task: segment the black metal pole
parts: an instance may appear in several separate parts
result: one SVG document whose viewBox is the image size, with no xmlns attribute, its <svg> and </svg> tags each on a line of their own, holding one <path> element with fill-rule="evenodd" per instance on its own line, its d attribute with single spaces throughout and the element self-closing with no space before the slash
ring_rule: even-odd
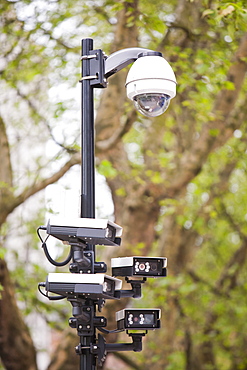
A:
<svg viewBox="0 0 247 370">
<path fill-rule="evenodd" d="M 81 338 L 81 345 L 84 347 L 88 347 L 86 348 L 88 349 L 84 350 L 84 354 L 81 354 L 80 357 L 80 370 L 96 370 L 95 357 L 94 355 L 90 353 L 91 346 L 93 342 L 92 341 L 91 337 L 84 336 L 82 337 Z"/>
<path fill-rule="evenodd" d="M 82 113 L 81 138 L 81 155 L 82 159 L 81 182 L 81 217 L 90 218 L 95 218 L 95 177 L 94 154 L 94 111 L 93 92 L 93 88 L 90 84 L 90 79 L 82 79 L 82 106 L 81 105 Z M 93 50 L 93 39 L 82 39 L 82 56 L 89 55 L 89 51 Z M 90 76 L 90 59 L 83 59 L 82 64 L 82 78 Z"/>
<path fill-rule="evenodd" d="M 84 78 L 90 76 L 90 59 L 82 58 L 82 88 L 81 111 L 81 170 L 81 218 L 95 218 L 95 182 L 94 137 L 94 99 L 93 88 L 90 84 L 90 79 Z M 95 328 L 93 336 L 80 336 L 80 342 L 82 347 L 89 347 L 80 354 L 80 370 L 95 370 L 95 356 L 90 353 L 90 345 L 95 341 Z M 93 50 L 93 39 L 82 39 L 82 56 L 87 56 L 91 50 Z M 92 245 L 88 245 L 86 249 L 95 251 L 95 247 Z"/>
</svg>

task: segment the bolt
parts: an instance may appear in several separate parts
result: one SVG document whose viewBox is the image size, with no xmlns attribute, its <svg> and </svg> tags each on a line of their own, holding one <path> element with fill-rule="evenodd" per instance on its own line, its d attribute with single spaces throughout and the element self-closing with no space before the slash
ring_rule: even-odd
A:
<svg viewBox="0 0 247 370">
<path fill-rule="evenodd" d="M 81 325 L 79 325 L 78 328 L 81 329 L 84 327 Z"/>
<path fill-rule="evenodd" d="M 91 310 L 90 307 L 87 307 L 87 311 L 90 311 Z"/>
<path fill-rule="evenodd" d="M 88 273 L 91 273 L 91 270 L 88 270 Z"/>
<path fill-rule="evenodd" d="M 90 329 L 92 327 L 89 325 L 87 325 L 87 329 Z"/>
<path fill-rule="evenodd" d="M 97 348 L 97 346 L 93 346 L 93 349 L 96 350 Z"/>
<path fill-rule="evenodd" d="M 91 253 L 87 253 L 87 256 L 90 257 L 91 255 Z"/>
</svg>

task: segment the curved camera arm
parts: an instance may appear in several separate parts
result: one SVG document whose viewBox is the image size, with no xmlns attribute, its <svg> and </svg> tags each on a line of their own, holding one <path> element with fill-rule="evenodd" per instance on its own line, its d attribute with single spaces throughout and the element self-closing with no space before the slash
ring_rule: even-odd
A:
<svg viewBox="0 0 247 370">
<path fill-rule="evenodd" d="M 143 53 L 151 53 L 156 55 L 158 54 L 154 51 L 149 49 L 141 48 L 135 47 L 137 48 L 128 48 L 121 50 L 118 51 L 110 55 L 105 61 L 105 78 L 107 78 L 116 73 L 131 63 L 138 59 L 139 55 Z M 158 53 L 159 55 L 163 55 L 160 53 Z"/>
</svg>

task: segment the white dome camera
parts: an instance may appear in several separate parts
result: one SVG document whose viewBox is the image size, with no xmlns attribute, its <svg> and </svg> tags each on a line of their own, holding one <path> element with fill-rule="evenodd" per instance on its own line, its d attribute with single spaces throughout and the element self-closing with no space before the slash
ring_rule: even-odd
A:
<svg viewBox="0 0 247 370">
<path fill-rule="evenodd" d="M 126 83 L 127 95 L 129 99 L 133 100 L 135 106 L 144 116 L 153 117 L 160 115 L 165 112 L 169 105 L 170 99 L 176 96 L 176 77 L 169 63 L 163 58 L 161 53 L 148 51 L 139 54 L 137 59 L 132 66 L 127 76 Z"/>
</svg>

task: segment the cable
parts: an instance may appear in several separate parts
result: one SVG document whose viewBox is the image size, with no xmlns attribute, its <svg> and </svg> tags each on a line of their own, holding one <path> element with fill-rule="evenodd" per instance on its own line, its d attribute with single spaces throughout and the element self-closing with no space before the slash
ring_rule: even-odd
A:
<svg viewBox="0 0 247 370">
<path fill-rule="evenodd" d="M 121 329 L 108 330 L 101 327 L 97 327 L 96 325 L 96 328 L 100 331 L 105 334 L 116 333 L 118 333 L 123 331 L 125 330 Z"/>
<path fill-rule="evenodd" d="M 47 292 L 48 293 L 47 291 L 46 295 L 41 289 L 41 287 L 45 287 L 45 283 L 41 282 L 43 283 L 39 283 L 38 285 L 38 289 L 41 294 L 50 300 L 58 300 L 65 299 L 66 297 L 58 295 L 59 296 L 48 296 Z"/>
<path fill-rule="evenodd" d="M 72 249 L 71 247 L 70 252 L 66 260 L 62 261 L 63 262 L 58 262 L 54 260 L 53 260 L 48 251 L 47 246 L 45 242 L 42 243 L 42 247 L 44 250 L 44 252 L 46 256 L 49 261 L 49 262 L 58 267 L 64 266 L 69 263 L 72 257 Z"/>
<path fill-rule="evenodd" d="M 46 230 L 46 227 L 42 226 L 41 226 L 37 229 L 37 233 L 42 243 L 42 247 L 47 258 L 50 263 L 58 267 L 60 267 L 64 266 L 69 263 L 72 258 L 73 254 L 72 253 L 72 248 L 70 248 L 70 252 L 68 256 L 65 261 L 59 262 L 55 261 L 50 255 L 48 251 L 48 249 L 46 243 L 47 240 L 50 235 L 47 236 L 45 240 L 43 240 L 40 234 L 39 230 Z"/>
</svg>

